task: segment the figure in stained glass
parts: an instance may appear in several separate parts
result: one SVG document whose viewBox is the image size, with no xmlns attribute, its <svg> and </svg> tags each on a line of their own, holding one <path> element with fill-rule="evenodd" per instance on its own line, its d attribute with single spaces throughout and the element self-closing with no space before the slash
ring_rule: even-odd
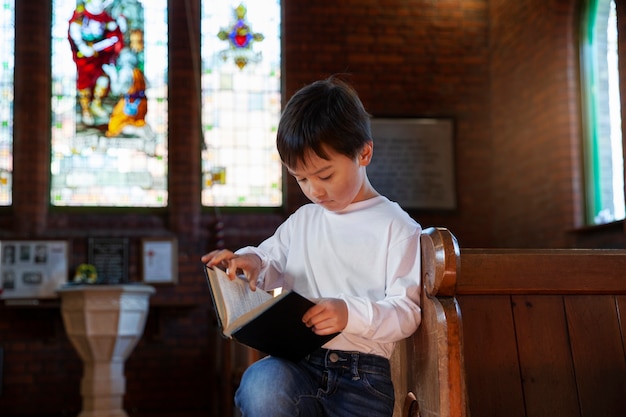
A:
<svg viewBox="0 0 626 417">
<path fill-rule="evenodd" d="M 109 91 L 109 80 L 104 71 L 103 66 L 107 64 L 114 64 L 123 46 L 123 34 L 117 22 L 106 12 L 105 7 L 111 2 L 100 0 L 86 0 L 83 4 L 79 4 L 69 22 L 68 36 L 72 51 L 72 56 L 76 65 L 78 98 L 83 124 L 88 125 L 96 124 L 96 118 L 108 118 L 108 113 L 101 104 Z"/>
<path fill-rule="evenodd" d="M 58 206 L 91 206 L 162 207 L 167 205 L 167 91 L 168 41 L 167 0 L 54 0 L 52 32 L 52 76 L 51 203 Z"/>
</svg>

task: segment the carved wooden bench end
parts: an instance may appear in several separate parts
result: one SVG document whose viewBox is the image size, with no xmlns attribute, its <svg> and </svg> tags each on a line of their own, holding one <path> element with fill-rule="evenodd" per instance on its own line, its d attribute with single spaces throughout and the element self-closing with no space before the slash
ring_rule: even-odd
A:
<svg viewBox="0 0 626 417">
<path fill-rule="evenodd" d="M 465 382 L 461 313 L 455 295 L 456 282 L 460 259 L 460 252 L 457 240 L 451 232 L 444 228 L 429 228 L 424 230 L 421 240 L 422 284 L 422 322 L 414 335 L 398 344 L 391 360 L 396 397 L 395 417 L 464 417 L 469 415 Z"/>
</svg>

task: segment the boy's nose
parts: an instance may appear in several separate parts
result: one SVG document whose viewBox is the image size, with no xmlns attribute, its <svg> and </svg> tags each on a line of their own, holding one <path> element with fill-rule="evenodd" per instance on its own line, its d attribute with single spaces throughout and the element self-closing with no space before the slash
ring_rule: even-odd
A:
<svg viewBox="0 0 626 417">
<path fill-rule="evenodd" d="M 317 186 L 313 184 L 311 184 L 309 190 L 312 197 L 318 198 L 325 195 L 325 191 L 322 186 Z"/>
</svg>

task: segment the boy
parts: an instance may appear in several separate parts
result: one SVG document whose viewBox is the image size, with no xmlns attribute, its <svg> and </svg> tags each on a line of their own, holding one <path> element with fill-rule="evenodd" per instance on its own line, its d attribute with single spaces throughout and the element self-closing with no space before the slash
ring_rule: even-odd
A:
<svg viewBox="0 0 626 417">
<path fill-rule="evenodd" d="M 202 263 L 224 267 L 232 280 L 237 272 L 243 272 L 252 287 L 293 289 L 318 303 L 304 314 L 301 320 L 317 334 L 341 333 L 317 351 L 297 363 L 268 356 L 246 369 L 234 399 L 244 417 L 315 416 L 393 416 L 394 392 L 390 376 L 389 358 L 396 342 L 412 334 L 420 324 L 419 289 L 420 280 L 419 243 L 421 226 L 397 205 L 379 194 L 371 185 L 365 172 L 373 153 L 369 116 L 353 88 L 335 76 L 303 87 L 289 100 L 282 114 L 277 133 L 277 147 L 282 161 L 311 203 L 300 208 L 278 227 L 275 234 L 256 247 L 243 248 L 234 253 L 228 250 L 217 250 L 202 256 Z"/>
</svg>

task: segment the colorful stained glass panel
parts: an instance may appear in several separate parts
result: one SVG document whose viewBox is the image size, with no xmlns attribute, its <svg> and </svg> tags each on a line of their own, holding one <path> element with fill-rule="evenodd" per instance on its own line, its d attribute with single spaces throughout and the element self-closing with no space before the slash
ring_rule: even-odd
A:
<svg viewBox="0 0 626 417">
<path fill-rule="evenodd" d="M 167 0 L 54 0 L 52 31 L 52 142 L 51 169 L 51 203 L 56 206 L 95 206 L 162 207 L 167 205 L 167 90 L 168 44 Z"/>
<path fill-rule="evenodd" d="M 281 75 L 280 2 L 276 0 L 261 0 L 242 2 L 205 0 L 202 4 L 201 34 L 202 78 L 202 112 L 203 136 L 202 167 L 203 171 L 202 204 L 206 206 L 227 207 L 274 207 L 282 205 L 282 168 L 275 144 L 275 137 L 281 109 Z"/>
<path fill-rule="evenodd" d="M 13 145 L 13 130 L 14 54 L 15 29 L 14 0 L 2 0 L 0 4 L 0 123 L 0 206 L 7 206 L 12 204 Z"/>
</svg>

